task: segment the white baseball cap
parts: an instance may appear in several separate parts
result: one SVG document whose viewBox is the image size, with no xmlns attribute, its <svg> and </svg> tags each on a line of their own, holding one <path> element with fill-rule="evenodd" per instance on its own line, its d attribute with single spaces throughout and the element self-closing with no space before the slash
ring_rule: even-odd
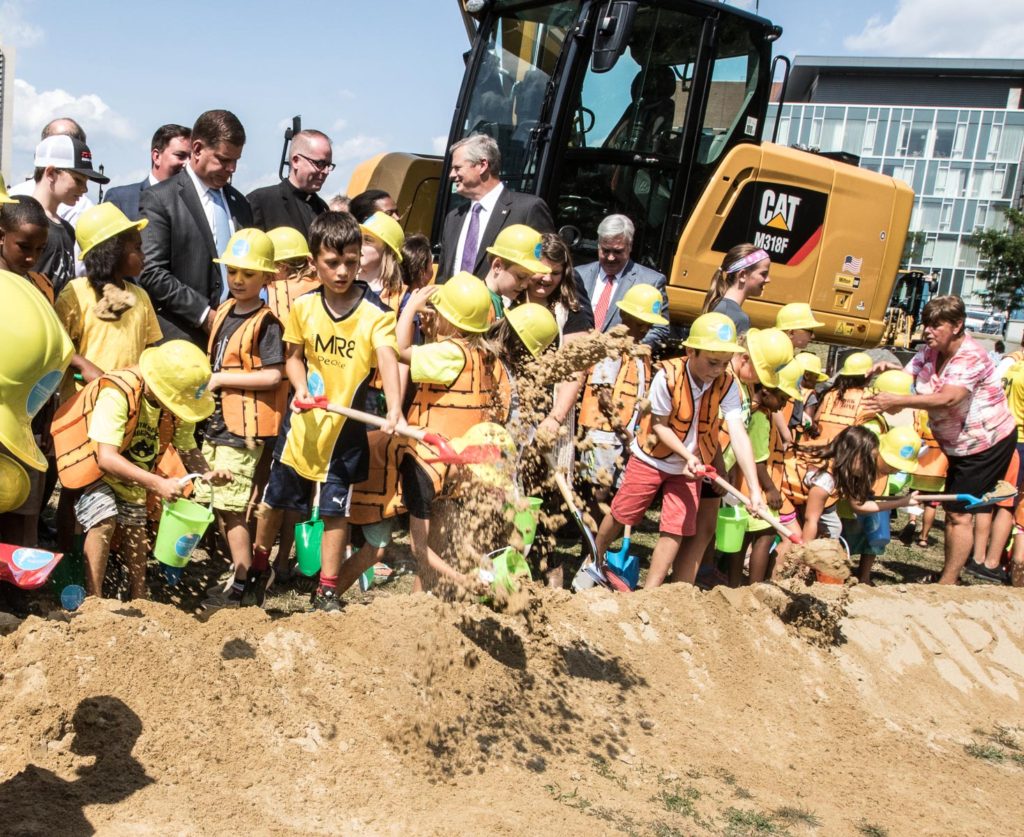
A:
<svg viewBox="0 0 1024 837">
<path fill-rule="evenodd" d="M 68 170 L 84 176 L 90 180 L 102 184 L 109 183 L 109 178 L 93 169 L 91 151 L 85 143 L 73 137 L 65 135 L 56 135 L 44 138 L 36 147 L 34 165 L 37 168 L 53 167 L 62 170 Z"/>
</svg>

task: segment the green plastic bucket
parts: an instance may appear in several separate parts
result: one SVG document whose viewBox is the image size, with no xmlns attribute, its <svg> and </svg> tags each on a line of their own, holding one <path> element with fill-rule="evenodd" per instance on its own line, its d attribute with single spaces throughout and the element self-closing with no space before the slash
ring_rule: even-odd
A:
<svg viewBox="0 0 1024 837">
<path fill-rule="evenodd" d="M 529 567 L 523 555 L 511 546 L 491 553 L 486 556 L 492 566 L 489 570 L 482 567 L 480 571 L 480 578 L 490 584 L 493 590 L 503 589 L 507 592 L 512 593 L 518 591 L 517 578 L 524 578 L 528 580 L 532 578 Z"/>
<path fill-rule="evenodd" d="M 749 515 L 744 507 L 724 505 L 719 509 L 716 525 L 716 548 L 720 551 L 726 553 L 736 553 L 742 549 L 749 519 Z"/>
<path fill-rule="evenodd" d="M 172 567 L 182 567 L 186 566 L 194 549 L 214 519 L 214 515 L 210 507 L 200 505 L 186 498 L 181 498 L 171 503 L 164 502 L 156 540 L 153 551 L 158 561 Z"/>
<path fill-rule="evenodd" d="M 85 586 L 84 534 L 75 535 L 72 549 L 65 553 L 63 557 L 54 568 L 50 574 L 49 581 L 51 588 L 58 596 L 67 586 Z"/>
<path fill-rule="evenodd" d="M 535 497 L 526 497 L 527 508 L 516 511 L 513 517 L 513 525 L 523 539 L 524 549 L 528 549 L 534 544 L 539 517 L 539 513 L 543 500 Z M 516 507 L 512 504 L 508 504 L 512 508 Z"/>
<path fill-rule="evenodd" d="M 319 517 L 319 507 L 314 507 L 311 519 L 295 525 L 295 543 L 297 566 L 300 573 L 308 578 L 317 575 L 321 568 L 321 545 L 324 528 L 324 523 Z"/>
</svg>

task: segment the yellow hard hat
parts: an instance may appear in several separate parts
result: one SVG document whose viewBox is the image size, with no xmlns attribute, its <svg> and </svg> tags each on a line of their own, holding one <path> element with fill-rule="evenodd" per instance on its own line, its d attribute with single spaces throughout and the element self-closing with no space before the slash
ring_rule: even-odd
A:
<svg viewBox="0 0 1024 837">
<path fill-rule="evenodd" d="M 461 330 L 476 333 L 482 333 L 488 330 L 492 305 L 490 293 L 483 281 L 472 274 L 464 271 L 456 274 L 439 287 L 430 300 L 440 315 Z"/>
<path fill-rule="evenodd" d="M 282 226 L 268 231 L 267 235 L 271 240 L 274 250 L 273 262 L 277 263 L 290 261 L 301 258 L 305 259 L 311 256 L 307 241 L 300 231 L 292 227 Z"/>
<path fill-rule="evenodd" d="M 5 204 L 12 204 L 18 202 L 16 198 L 13 198 L 8 194 L 5 182 L 1 173 L 0 175 L 0 205 Z"/>
<path fill-rule="evenodd" d="M 785 304 L 777 313 L 776 328 L 785 331 L 800 329 L 811 330 L 826 325 L 815 319 L 809 304 L 798 302 Z"/>
<path fill-rule="evenodd" d="M 141 230 L 147 226 L 149 220 L 143 219 L 136 221 L 129 220 L 119 207 L 112 203 L 101 203 L 87 208 L 79 217 L 75 231 L 76 239 L 83 257 L 96 246 L 130 229 Z"/>
<path fill-rule="evenodd" d="M 735 325 L 731 319 L 723 314 L 713 312 L 701 315 L 693 323 L 690 328 L 689 334 L 683 345 L 694 349 L 715 352 L 739 352 L 744 349 L 737 341 Z"/>
<path fill-rule="evenodd" d="M 535 303 L 525 303 L 507 311 L 505 316 L 511 326 L 530 353 L 534 358 L 539 357 L 558 335 L 559 331 L 557 322 L 553 314 L 545 306 Z"/>
<path fill-rule="evenodd" d="M 231 237 L 224 252 L 214 262 L 241 270 L 271 273 L 276 273 L 276 268 L 274 264 L 275 252 L 273 241 L 267 234 L 257 228 L 246 228 L 236 231 Z"/>
<path fill-rule="evenodd" d="M 360 224 L 361 231 L 382 241 L 392 250 L 398 262 L 402 262 L 401 247 L 405 240 L 405 233 L 400 224 L 390 215 L 380 212 L 376 212 Z"/>
<path fill-rule="evenodd" d="M 751 328 L 746 334 L 746 350 L 761 384 L 770 387 L 777 387 L 779 383 L 779 374 L 794 358 L 793 347 L 789 337 L 782 331 L 776 328 L 761 329 Z"/>
<path fill-rule="evenodd" d="M 488 253 L 523 267 L 535 274 L 540 273 L 547 274 L 551 272 L 551 268 L 540 260 L 542 251 L 542 234 L 527 225 L 515 224 L 501 230 L 492 246 L 487 248 Z"/>
<path fill-rule="evenodd" d="M 881 435 L 879 439 L 879 452 L 881 457 L 889 466 L 906 473 L 914 473 L 918 467 L 918 457 L 923 444 L 921 437 L 910 426 L 899 426 L 891 429 Z"/>
<path fill-rule="evenodd" d="M 872 388 L 876 391 L 900 395 L 911 395 L 915 378 L 909 373 L 903 370 L 886 370 L 876 377 L 872 384 Z"/>
<path fill-rule="evenodd" d="M 28 498 L 31 487 L 30 480 L 26 471 L 18 461 L 0 453 L 0 513 L 8 512 L 19 508 Z"/>
<path fill-rule="evenodd" d="M 3 351 L 0 355 L 0 442 L 18 459 L 37 470 L 46 471 L 47 463 L 34 439 L 30 421 L 56 391 L 74 352 L 74 347 L 47 298 L 26 279 L 8 271 L 0 271 L 0 297 L 3 307 Z"/>
<path fill-rule="evenodd" d="M 208 357 L 195 345 L 185 340 L 172 340 L 160 345 L 142 351 L 139 362 L 144 380 L 154 392 L 161 403 L 177 417 L 184 421 L 195 423 L 206 418 L 213 412 L 215 405 L 213 396 L 206 390 L 212 373 Z"/>
<path fill-rule="evenodd" d="M 500 488 L 507 488 L 512 480 L 515 463 L 516 446 L 510 433 L 504 426 L 491 422 L 482 422 L 472 426 L 460 437 L 452 440 L 451 445 L 458 454 L 471 445 L 496 446 L 502 453 L 502 459 L 494 463 L 470 464 L 466 466 L 477 479 L 489 485 Z"/>
<path fill-rule="evenodd" d="M 820 383 L 828 379 L 828 375 L 823 373 L 821 359 L 815 354 L 811 352 L 800 352 L 795 355 L 794 360 L 800 363 L 805 373 L 814 374 Z"/>
<path fill-rule="evenodd" d="M 669 320 L 662 315 L 664 303 L 661 291 L 652 285 L 644 283 L 635 284 L 627 290 L 622 299 L 615 304 L 622 311 L 644 322 L 654 325 L 664 326 L 669 324 Z"/>
<path fill-rule="evenodd" d="M 786 365 L 779 373 L 779 381 L 776 388 L 780 390 L 790 397 L 793 401 L 803 401 L 803 394 L 800 387 L 800 382 L 805 372 L 803 366 L 798 359 L 794 358 L 791 362 Z"/>
<path fill-rule="evenodd" d="M 839 372 L 840 375 L 849 376 L 867 376 L 874 364 L 871 356 L 864 352 L 855 352 L 846 356 Z"/>
</svg>

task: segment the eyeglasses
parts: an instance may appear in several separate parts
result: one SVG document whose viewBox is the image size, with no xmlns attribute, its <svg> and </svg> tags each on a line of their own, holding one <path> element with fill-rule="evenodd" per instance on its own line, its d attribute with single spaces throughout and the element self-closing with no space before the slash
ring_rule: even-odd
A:
<svg viewBox="0 0 1024 837">
<path fill-rule="evenodd" d="M 298 152 L 297 155 L 309 163 L 318 171 L 323 171 L 332 172 L 337 166 L 328 160 L 319 160 L 311 158 Z"/>
</svg>

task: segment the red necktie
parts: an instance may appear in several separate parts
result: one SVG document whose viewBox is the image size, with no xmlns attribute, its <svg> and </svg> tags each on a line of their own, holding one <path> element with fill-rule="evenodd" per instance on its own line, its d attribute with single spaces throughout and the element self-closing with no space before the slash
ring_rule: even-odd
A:
<svg viewBox="0 0 1024 837">
<path fill-rule="evenodd" d="M 594 313 L 595 329 L 600 332 L 603 328 L 614 287 L 615 275 L 606 275 L 606 283 L 598 300 L 594 309 Z"/>
</svg>

